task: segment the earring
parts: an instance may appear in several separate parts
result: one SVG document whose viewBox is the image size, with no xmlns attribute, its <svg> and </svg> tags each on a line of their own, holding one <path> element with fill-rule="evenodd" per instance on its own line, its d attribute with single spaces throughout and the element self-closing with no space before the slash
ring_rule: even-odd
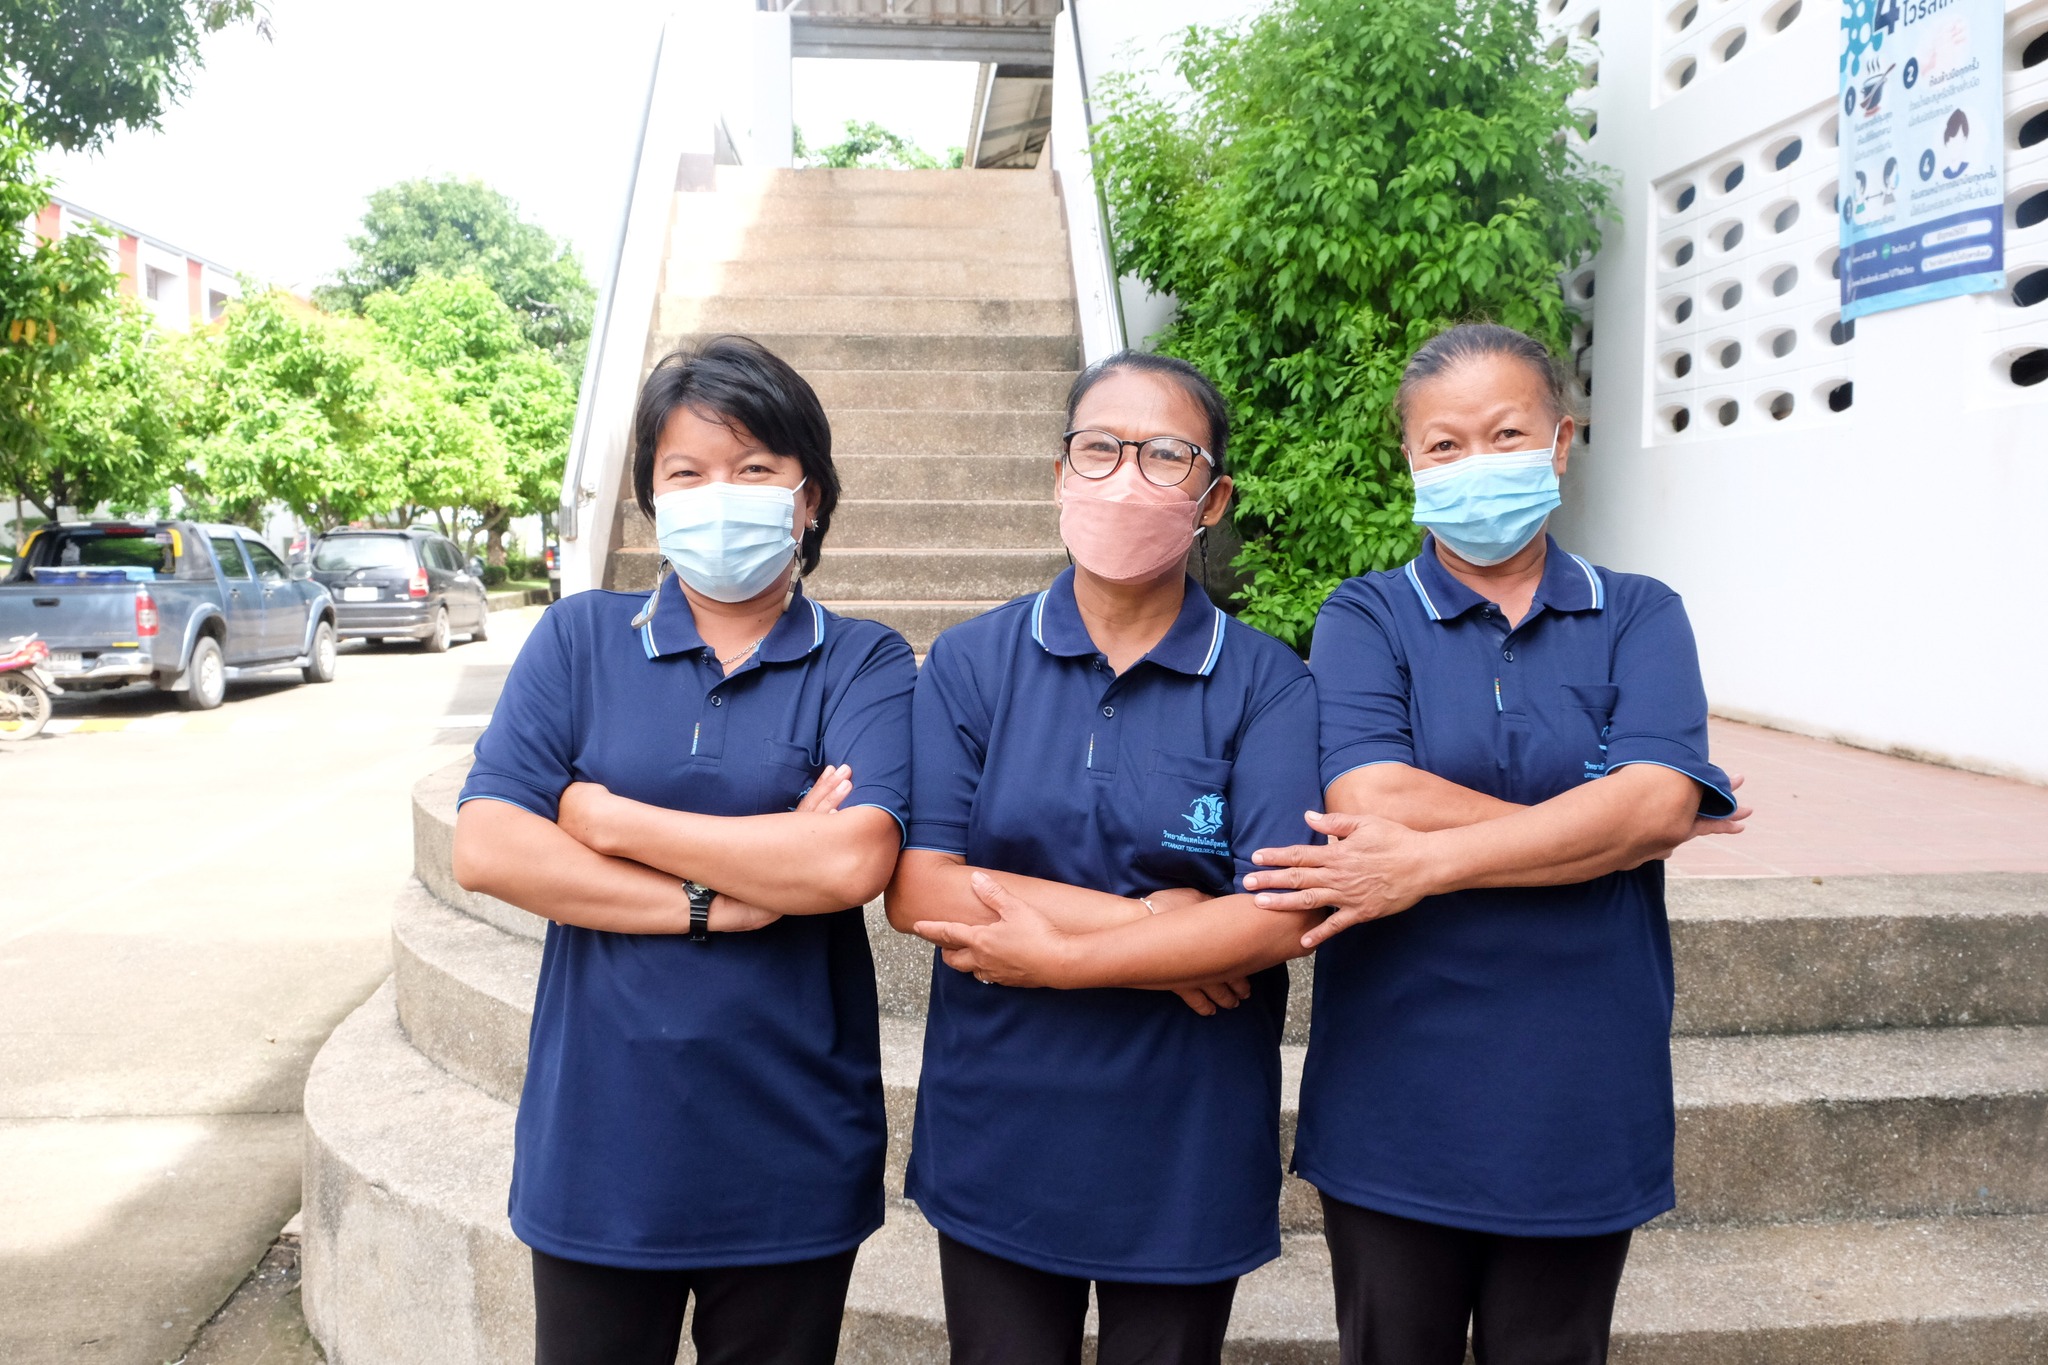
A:
<svg viewBox="0 0 2048 1365">
<path fill-rule="evenodd" d="M 819 529 L 819 520 L 814 517 L 809 521 L 808 526 L 810 530 L 815 531 Z"/>
</svg>

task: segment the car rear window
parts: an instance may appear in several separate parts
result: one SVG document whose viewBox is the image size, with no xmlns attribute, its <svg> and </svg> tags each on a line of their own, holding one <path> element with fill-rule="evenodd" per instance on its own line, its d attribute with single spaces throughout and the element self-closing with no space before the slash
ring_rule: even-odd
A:
<svg viewBox="0 0 2048 1365">
<path fill-rule="evenodd" d="M 27 569 L 109 568 L 125 571 L 122 577 L 145 580 L 157 576 L 170 577 L 176 569 L 172 538 L 168 531 L 108 531 L 82 529 L 46 531 L 33 542 L 30 562 L 17 565 L 13 577 L 28 577 Z"/>
<path fill-rule="evenodd" d="M 314 553 L 313 568 L 323 571 L 350 571 L 375 568 L 395 568 L 409 571 L 414 565 L 412 551 L 405 537 L 358 535 L 330 537 L 320 541 Z"/>
</svg>

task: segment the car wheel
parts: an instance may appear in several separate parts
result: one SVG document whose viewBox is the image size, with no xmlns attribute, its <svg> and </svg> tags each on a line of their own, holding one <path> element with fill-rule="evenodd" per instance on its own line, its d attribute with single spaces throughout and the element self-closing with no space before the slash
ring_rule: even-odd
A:
<svg viewBox="0 0 2048 1365">
<path fill-rule="evenodd" d="M 451 638 L 449 617 L 445 605 L 436 611 L 431 632 L 421 643 L 425 653 L 442 653 L 448 650 Z"/>
<path fill-rule="evenodd" d="M 331 622 L 322 619 L 316 626 L 309 664 L 302 671 L 304 680 L 309 683 L 330 683 L 336 675 L 337 653 L 337 642 L 334 628 Z"/>
<path fill-rule="evenodd" d="M 480 604 L 480 610 L 475 627 L 470 636 L 472 642 L 485 642 L 488 638 L 488 619 L 490 612 L 488 603 Z"/>
<path fill-rule="evenodd" d="M 189 684 L 186 690 L 176 694 L 181 708 L 190 711 L 202 711 L 218 708 L 224 699 L 226 680 L 226 667 L 219 642 L 211 636 L 202 636 L 195 645 L 187 669 Z"/>
</svg>

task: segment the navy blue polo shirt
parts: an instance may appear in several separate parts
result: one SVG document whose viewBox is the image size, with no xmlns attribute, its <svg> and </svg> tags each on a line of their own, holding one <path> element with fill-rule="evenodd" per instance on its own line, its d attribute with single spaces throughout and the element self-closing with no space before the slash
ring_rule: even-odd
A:
<svg viewBox="0 0 2048 1365">
<path fill-rule="evenodd" d="M 1672 1207 L 1673 1100 L 1669 1052 L 1672 974 L 1661 861 L 1572 886 L 1458 891 L 1342 933 L 1320 948 L 1294 1169 L 1324 1192 L 1344 1202 L 1433 1223 L 1513 1236 L 1585 1236 L 1629 1229 Z M 1450 576 L 1427 539 L 1421 556 L 1404 568 L 1344 581 L 1319 613 L 1311 662 L 1321 695 L 1323 783 L 1370 763 L 1400 762 L 1509 802 L 1537 804 L 1630 763 L 1671 767 L 1700 783 L 1702 814 L 1732 812 L 1727 777 L 1707 760 L 1707 707 L 1692 634 L 1679 597 L 1659 581 L 1597 568 L 1551 541 L 1531 612 L 1511 630 L 1496 607 Z"/>
<path fill-rule="evenodd" d="M 967 1245 L 1050 1273 L 1124 1281 L 1203 1283 L 1236 1276 L 1278 1255 L 1280 1046 L 1288 977 L 1277 967 L 1255 976 L 1249 1001 L 1206 1018 L 1169 992 L 1123 989 L 1060 991 L 986 985 L 936 959 L 907 1190 L 934 1226 Z M 1158 646 L 1119 676 L 1111 671 L 1079 618 L 1070 569 L 1039 595 L 1019 599 L 943 633 L 917 681 L 914 804 L 907 846 L 964 855 L 969 864 L 1129 896 L 1186 886 L 1217 896 L 1241 890 L 1253 849 L 1309 840 L 1303 814 L 1316 803 L 1314 682 L 1287 646 L 1222 614 L 1189 578 L 1182 611 Z"/>
<path fill-rule="evenodd" d="M 557 1257 L 621 1267 L 671 1269 L 793 1262 L 848 1251 L 882 1223 L 886 1137 L 874 969 L 860 909 L 856 907 L 693 943 L 684 936 L 615 933 L 548 924 L 516 1136 L 510 1207 L 513 1230 L 527 1244 Z M 838 617 L 799 595 L 750 660 L 726 677 L 699 635 L 677 581 L 664 579 L 651 620 L 635 622 L 648 597 L 593 590 L 562 599 L 545 613 L 512 669 L 461 798 L 503 800 L 551 820 L 567 784 L 587 780 L 644 803 L 725 817 L 790 810 L 824 764 L 850 763 L 855 786 L 841 808 L 872 805 L 906 818 L 914 657 L 899 634 L 879 623 Z"/>
</svg>

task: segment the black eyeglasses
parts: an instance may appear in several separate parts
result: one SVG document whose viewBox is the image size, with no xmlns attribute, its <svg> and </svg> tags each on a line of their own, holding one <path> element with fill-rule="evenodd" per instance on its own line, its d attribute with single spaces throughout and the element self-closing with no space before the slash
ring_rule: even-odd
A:
<svg viewBox="0 0 2048 1365">
<path fill-rule="evenodd" d="M 1197 444 L 1174 437 L 1156 437 L 1137 442 L 1126 441 L 1104 431 L 1085 429 L 1064 433 L 1065 462 L 1070 470 L 1084 479 L 1098 480 L 1112 476 L 1123 461 L 1125 450 L 1136 450 L 1138 471 L 1145 480 L 1160 487 L 1175 487 L 1185 482 L 1200 459 L 1214 468 L 1214 459 Z"/>
</svg>

